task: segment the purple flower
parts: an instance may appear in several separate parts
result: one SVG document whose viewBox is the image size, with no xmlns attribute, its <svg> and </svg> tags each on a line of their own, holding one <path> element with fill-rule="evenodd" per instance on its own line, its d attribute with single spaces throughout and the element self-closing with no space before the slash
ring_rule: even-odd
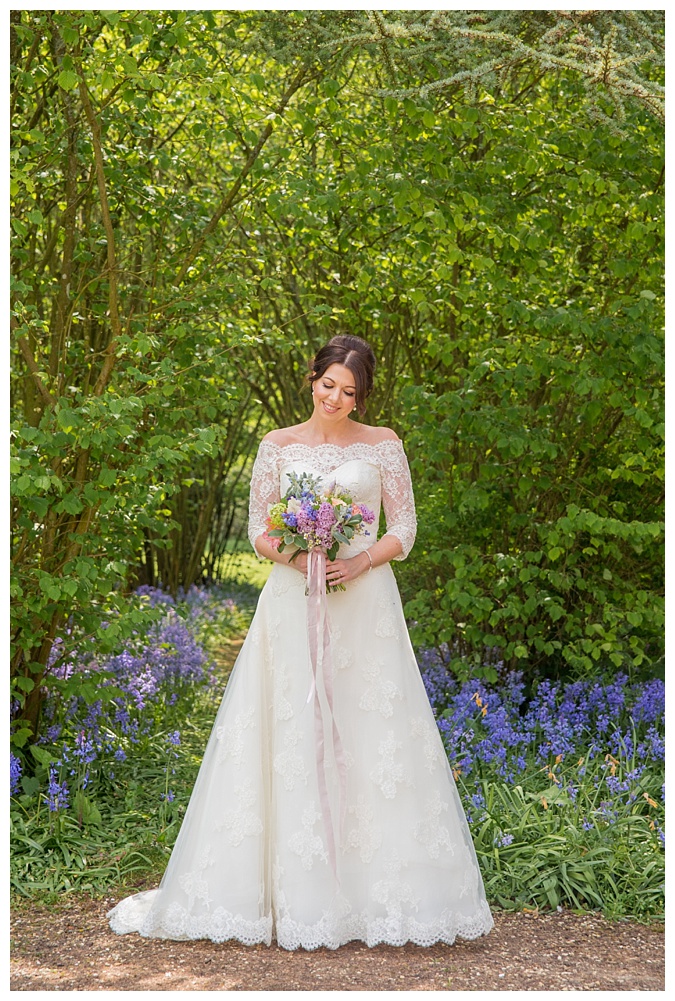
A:
<svg viewBox="0 0 675 1001">
<path fill-rule="evenodd" d="M 165 592 L 160 588 L 147 585 L 142 585 L 136 588 L 135 594 L 149 598 L 150 604 L 153 608 L 160 604 L 175 605 L 175 600 L 171 595 Z"/>
<path fill-rule="evenodd" d="M 85 730 L 81 730 L 77 735 L 75 739 L 75 747 L 72 753 L 74 757 L 86 764 L 88 764 L 95 760 L 97 756 L 97 747 L 95 742 L 89 734 Z"/>
<path fill-rule="evenodd" d="M 318 510 L 316 518 L 317 530 L 324 531 L 331 528 L 337 521 L 333 505 L 327 502 L 322 502 Z"/>
<path fill-rule="evenodd" d="M 522 675 L 515 673 L 500 679 L 499 689 L 493 689 L 478 678 L 459 683 L 447 669 L 453 652 L 446 646 L 433 650 L 422 650 L 419 655 L 420 670 L 442 737 L 455 766 L 463 760 L 465 770 L 480 763 L 489 764 L 507 782 L 515 774 L 526 772 L 529 761 L 550 767 L 552 760 L 583 757 L 590 761 L 607 753 L 626 762 L 634 756 L 641 762 L 664 760 L 663 722 L 663 686 L 651 682 L 646 685 L 630 685 L 626 675 L 619 675 L 608 685 L 597 682 L 577 681 L 564 684 L 543 679 L 525 703 Z M 627 790 L 624 781 L 634 781 L 620 776 L 611 785 L 616 795 L 623 795 Z M 638 743 L 634 748 L 634 733 L 637 729 Z"/>
<path fill-rule="evenodd" d="M 10 751 L 10 795 L 13 796 L 19 791 L 19 784 L 22 771 L 22 767 L 20 759 L 12 753 Z"/>
<path fill-rule="evenodd" d="M 69 793 L 66 781 L 60 784 L 57 777 L 58 775 L 57 769 L 54 765 L 50 765 L 49 773 L 50 779 L 48 789 L 48 794 L 46 798 L 50 812 L 55 812 L 63 809 L 67 809 L 69 805 Z"/>
<path fill-rule="evenodd" d="M 166 739 L 169 744 L 173 746 L 180 746 L 180 732 L 177 730 L 168 734 Z"/>
<path fill-rule="evenodd" d="M 317 516 L 317 512 L 310 505 L 303 502 L 296 516 L 298 529 L 303 533 L 309 534 L 313 532 Z"/>
<path fill-rule="evenodd" d="M 364 523 L 371 524 L 375 520 L 375 516 L 373 511 L 364 504 L 359 504 L 358 506 L 361 512 Z"/>
</svg>

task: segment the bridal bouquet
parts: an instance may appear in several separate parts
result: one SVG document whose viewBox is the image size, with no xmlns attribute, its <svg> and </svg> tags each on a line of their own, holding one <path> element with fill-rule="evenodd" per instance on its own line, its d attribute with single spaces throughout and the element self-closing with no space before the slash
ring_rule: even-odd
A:
<svg viewBox="0 0 675 1001">
<path fill-rule="evenodd" d="M 266 524 L 265 538 L 282 553 L 287 546 L 296 546 L 298 551 L 292 555 L 291 561 L 302 551 L 322 549 L 330 560 L 334 559 L 341 543 L 349 544 L 355 535 L 370 534 L 364 526 L 374 521 L 374 514 L 366 505 L 356 503 L 334 483 L 322 491 L 319 487 L 319 478 L 308 473 L 288 474 L 291 485 L 280 502 L 270 506 Z M 328 586 L 329 591 L 346 590 L 343 584 Z"/>
</svg>

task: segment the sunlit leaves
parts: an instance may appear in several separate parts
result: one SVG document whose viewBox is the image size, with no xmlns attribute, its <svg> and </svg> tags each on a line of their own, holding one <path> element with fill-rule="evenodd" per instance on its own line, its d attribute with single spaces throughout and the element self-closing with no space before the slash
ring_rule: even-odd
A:
<svg viewBox="0 0 675 1001">
<path fill-rule="evenodd" d="M 584 118 L 586 97 L 573 72 L 532 78 L 529 67 L 514 65 L 493 88 L 420 93 L 422 64 L 398 69 L 406 97 L 382 96 L 381 50 L 342 51 L 339 42 L 361 18 L 360 12 L 33 11 L 20 14 L 18 58 L 13 73 L 12 211 L 16 335 L 27 338 L 52 412 L 16 344 L 16 551 L 21 553 L 15 591 L 27 595 L 22 630 L 36 643 L 53 606 L 80 615 L 69 589 L 85 580 L 90 594 L 109 596 L 117 570 L 170 538 L 184 482 L 201 483 L 229 441 L 228 421 L 242 436 L 240 465 L 263 424 L 295 424 L 309 414 L 302 380 L 312 351 L 332 333 L 354 332 L 370 339 L 381 362 L 367 420 L 395 425 L 413 447 L 421 531 L 414 558 L 399 570 L 411 613 L 428 643 L 454 639 L 473 657 L 494 643 L 515 663 L 542 665 L 553 656 L 580 669 L 599 655 L 636 661 L 660 630 L 659 538 L 634 527 L 659 525 L 662 487 L 661 341 L 662 305 L 662 144 L 655 121 L 631 110 L 622 140 Z M 110 382 L 101 396 L 92 395 L 110 344 L 108 246 L 94 181 L 92 140 L 79 104 L 78 59 L 100 124 L 118 265 L 117 286 L 123 326 Z M 213 227 L 178 288 L 176 276 L 270 121 L 275 127 L 229 211 Z M 304 58 L 312 72 L 282 114 L 277 101 Z M 599 526 L 560 527 L 570 502 L 600 518 Z M 58 600 L 37 586 L 34 566 L 63 584 Z M 586 624 L 602 608 L 608 624 L 602 641 L 586 634 Z M 70 240 L 74 248 L 69 281 L 60 276 Z M 48 560 L 40 547 L 52 530 L 59 541 Z M 29 72 L 23 68 L 34 37 L 41 39 Z M 49 40 L 56 30 L 64 53 L 59 63 Z M 245 475 L 232 494 L 245 509 Z M 467 65 L 475 55 L 466 46 L 457 53 Z M 73 545 L 90 567 L 67 556 Z"/>
</svg>

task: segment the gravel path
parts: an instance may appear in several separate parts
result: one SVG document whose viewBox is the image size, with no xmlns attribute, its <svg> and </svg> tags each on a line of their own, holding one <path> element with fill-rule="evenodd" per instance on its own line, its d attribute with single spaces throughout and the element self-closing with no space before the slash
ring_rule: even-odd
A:
<svg viewBox="0 0 675 1001">
<path fill-rule="evenodd" d="M 371 949 L 360 943 L 351 943 L 337 950 L 287 952 L 276 947 L 247 947 L 234 943 L 218 945 L 205 941 L 180 943 L 113 934 L 106 923 L 105 913 L 116 901 L 72 896 L 54 908 L 23 902 L 14 909 L 12 920 L 11 991 L 207 991 L 296 990 L 321 991 L 378 990 L 386 991 L 519 990 L 664 991 L 664 926 L 608 921 L 594 915 L 511 913 L 495 913 L 496 928 L 484 939 L 428 948 L 379 946 Z"/>
</svg>

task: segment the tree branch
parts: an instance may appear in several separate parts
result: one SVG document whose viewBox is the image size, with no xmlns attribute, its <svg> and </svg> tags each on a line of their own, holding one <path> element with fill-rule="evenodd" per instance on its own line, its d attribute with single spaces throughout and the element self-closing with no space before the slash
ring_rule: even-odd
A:
<svg viewBox="0 0 675 1001">
<path fill-rule="evenodd" d="M 244 181 L 250 172 L 258 157 L 263 147 L 271 135 L 274 128 L 274 119 L 270 118 L 257 143 L 250 153 L 238 177 L 206 226 L 186 254 L 184 261 L 178 273 L 175 284 L 179 285 L 202 248 L 207 238 L 216 228 L 223 215 L 230 209 Z M 292 97 L 304 82 L 308 74 L 308 67 L 303 65 L 283 95 L 274 113 L 277 117 L 282 115 Z"/>
<path fill-rule="evenodd" d="M 32 376 L 38 390 L 46 406 L 53 410 L 56 401 L 42 380 L 39 369 L 26 338 L 24 335 L 18 335 L 17 341 L 23 357 Z M 12 327 L 16 327 L 16 322 L 13 318 L 11 322 Z"/>
<path fill-rule="evenodd" d="M 94 389 L 94 395 L 99 396 L 103 393 L 114 368 L 116 351 L 122 334 L 119 312 L 117 289 L 117 267 L 115 245 L 115 234 L 109 208 L 102 150 L 100 125 L 94 113 L 81 64 L 78 60 L 75 64 L 79 79 L 79 88 L 80 96 L 91 132 L 95 158 L 96 176 L 101 206 L 102 219 L 107 241 L 107 259 L 109 286 L 109 313 L 113 337 L 105 351 L 105 359 Z"/>
</svg>

